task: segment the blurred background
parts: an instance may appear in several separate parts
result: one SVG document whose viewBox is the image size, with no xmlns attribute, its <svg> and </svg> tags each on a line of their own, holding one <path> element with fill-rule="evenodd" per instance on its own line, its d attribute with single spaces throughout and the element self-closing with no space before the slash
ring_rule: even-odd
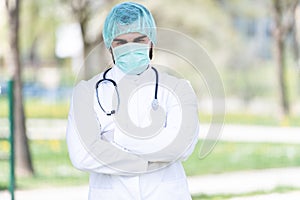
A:
<svg viewBox="0 0 300 200">
<path fill-rule="evenodd" d="M 189 180 L 200 180 L 191 183 L 193 189 L 193 199 L 230 199 L 278 193 L 293 193 L 300 189 L 300 184 L 274 184 L 275 180 L 271 179 L 272 187 L 243 190 L 237 192 L 225 188 L 212 192 L 201 187 L 201 177 L 214 179 L 219 175 L 254 172 L 269 172 L 268 170 L 285 170 L 283 174 L 299 169 L 300 163 L 299 129 L 300 123 L 300 62 L 299 58 L 300 30 L 300 5 L 298 0 L 255 0 L 251 1 L 243 0 L 179 0 L 175 2 L 171 0 L 136 1 L 148 7 L 154 16 L 158 27 L 171 29 L 191 38 L 205 49 L 220 74 L 225 92 L 226 110 L 224 132 L 214 149 L 204 158 L 199 158 L 198 154 L 203 136 L 194 153 L 184 164 Z M 0 6 L 0 138 L 9 138 L 8 80 L 14 79 L 14 107 L 16 186 L 17 190 L 25 191 L 61 187 L 79 187 L 88 185 L 88 174 L 75 170 L 70 163 L 65 141 L 65 134 L 69 105 L 73 87 L 79 79 L 87 79 L 111 65 L 112 61 L 103 48 L 101 32 L 106 15 L 114 5 L 123 1 L 105 0 L 46 0 L 42 1 L 32 0 L 21 1 L 2 0 Z M 175 62 L 171 59 L 158 60 L 164 56 L 158 52 L 154 56 L 157 63 L 162 62 L 184 75 L 187 79 L 191 78 L 199 99 L 199 118 L 202 125 L 201 133 L 205 135 L 212 118 L 211 99 L 208 89 L 194 79 L 192 74 L 185 70 L 186 62 Z M 10 153 L 10 142 L 4 139 L 0 141 L 0 196 L 5 196 L 9 186 L 9 163 L 5 157 Z M 217 179 L 212 189 L 218 185 Z"/>
</svg>

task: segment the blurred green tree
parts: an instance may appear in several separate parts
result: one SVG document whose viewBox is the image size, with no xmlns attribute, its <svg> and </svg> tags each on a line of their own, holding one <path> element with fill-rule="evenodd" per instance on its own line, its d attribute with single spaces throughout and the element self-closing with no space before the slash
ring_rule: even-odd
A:
<svg viewBox="0 0 300 200">
<path fill-rule="evenodd" d="M 288 55 L 283 52 L 286 47 L 292 33 L 295 38 L 295 9 L 298 4 L 298 0 L 289 0 L 285 1 L 277 0 L 270 0 L 266 1 L 254 0 L 250 2 L 245 0 L 216 0 L 208 1 L 202 0 L 178 1 L 175 5 L 173 0 L 164 0 L 166 1 L 151 2 L 156 19 L 159 27 L 174 28 L 188 34 L 201 43 L 206 48 L 217 67 L 225 67 L 226 73 L 233 75 L 239 74 L 239 77 L 232 77 L 230 83 L 225 83 L 226 91 L 234 90 L 234 93 L 249 103 L 255 96 L 265 96 L 266 94 L 273 97 L 276 90 L 279 101 L 278 105 L 281 109 L 282 116 L 289 115 L 290 111 L 289 93 L 288 92 L 287 64 L 285 60 Z M 266 45 L 270 45 L 270 49 L 263 49 L 264 53 L 269 54 L 265 51 L 270 51 L 270 55 L 265 58 L 258 57 L 256 47 L 260 41 L 254 40 L 246 34 L 253 34 L 252 31 L 257 31 L 257 26 L 250 27 L 262 20 L 266 20 L 267 26 L 273 26 L 274 49 L 270 40 Z M 257 77 L 251 77 L 253 73 L 258 72 L 260 67 L 264 66 L 267 72 L 271 72 L 265 66 L 270 65 L 270 61 L 274 62 L 277 67 L 276 78 L 272 76 L 257 73 Z M 245 19 L 249 24 L 244 25 L 243 30 L 238 30 L 235 23 L 238 18 Z M 298 58 L 298 44 L 294 41 L 294 53 Z M 272 82 L 275 80 L 278 83 L 276 88 Z M 269 29 L 265 29 L 263 34 L 268 34 Z M 238 81 L 244 83 L 237 86 Z M 165 12 L 160 12 L 162 7 Z M 275 50 L 272 58 L 273 49 Z"/>
<path fill-rule="evenodd" d="M 277 77 L 279 93 L 279 100 L 281 108 L 281 114 L 283 118 L 290 114 L 290 105 L 287 88 L 288 81 L 287 76 L 286 67 L 286 56 L 285 52 L 287 40 L 287 36 L 295 29 L 295 25 L 294 21 L 296 8 L 299 3 L 299 0 L 289 0 L 285 1 L 277 0 L 271 0 L 271 5 L 274 23 L 273 31 L 272 29 L 275 45 L 275 57 L 277 72 Z"/>
<path fill-rule="evenodd" d="M 61 2 L 57 0 L 47 0 L 41 1 L 31 0 L 27 0 L 21 3 L 20 22 L 21 22 L 20 33 L 20 49 L 22 56 L 22 60 L 25 66 L 32 67 L 46 66 L 49 63 L 55 63 L 52 65 L 56 65 L 55 60 L 55 32 L 59 24 L 65 21 L 67 17 L 64 13 L 64 8 Z"/>
<path fill-rule="evenodd" d="M 81 32 L 83 44 L 83 56 L 85 60 L 94 47 L 103 41 L 102 37 L 102 33 L 100 28 L 101 22 L 104 23 L 104 17 L 102 17 L 102 20 L 98 20 L 98 22 L 92 22 L 99 14 L 103 13 L 105 9 L 109 6 L 113 5 L 118 1 L 112 0 L 101 0 L 97 1 L 89 0 L 65 0 L 65 4 L 69 5 L 71 9 L 70 15 L 75 19 L 75 22 L 79 24 Z M 88 72 L 85 65 L 81 68 L 84 79 L 89 77 Z M 95 28 L 90 26 L 99 26 L 97 34 L 90 34 Z"/>
</svg>

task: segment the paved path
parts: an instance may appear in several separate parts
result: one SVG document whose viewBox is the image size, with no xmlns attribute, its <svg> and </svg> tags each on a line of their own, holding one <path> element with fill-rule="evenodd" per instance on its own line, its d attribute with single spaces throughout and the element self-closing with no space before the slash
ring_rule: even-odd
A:
<svg viewBox="0 0 300 200">
<path fill-rule="evenodd" d="M 189 187 L 192 194 L 197 194 L 202 193 L 211 195 L 214 194 L 237 194 L 248 193 L 258 191 L 269 191 L 277 187 L 282 186 L 287 186 L 296 188 L 300 188 L 300 167 L 298 168 L 288 168 L 274 169 L 258 170 L 237 172 L 220 174 L 216 175 L 208 175 L 193 177 L 189 177 Z"/>
<path fill-rule="evenodd" d="M 220 135 L 219 139 L 225 141 L 248 142 L 262 142 L 281 143 L 300 144 L 300 127 L 282 127 L 260 126 L 236 125 L 227 124 L 223 126 L 222 132 L 220 134 L 212 133 L 214 134 L 209 133 L 210 126 L 207 124 L 200 124 L 200 129 L 199 138 L 209 138 L 213 135 Z M 64 139 L 66 130 L 67 121 L 64 119 L 52 119 L 48 120 L 42 119 L 28 119 L 27 122 L 27 132 L 29 139 Z M 4 132 L 8 132 L 7 125 L 8 123 L 6 119 L 0 119 L 0 135 Z"/>
<path fill-rule="evenodd" d="M 198 194 L 205 194 L 209 195 L 218 194 L 240 194 L 258 191 L 270 191 L 275 188 L 281 186 L 285 186 L 299 188 L 299 191 L 288 192 L 281 194 L 276 193 L 272 194 L 260 195 L 252 197 L 248 197 L 232 198 L 232 200 L 275 200 L 279 199 L 286 200 L 300 199 L 300 168 L 286 168 L 282 169 L 256 170 L 252 171 L 228 173 L 215 175 L 208 175 L 193 177 L 188 177 L 188 181 L 191 194 L 195 195 Z M 77 187 L 57 188 L 50 188 L 21 191 L 16 191 L 16 200 L 41 200 L 39 199 L 48 200 L 64 200 L 68 199 L 73 200 L 80 200 L 87 199 L 88 186 L 75 186 Z M 9 200 L 9 195 L 7 191 L 5 192 L 0 192 L 0 200 Z"/>
<path fill-rule="evenodd" d="M 294 191 L 296 192 L 280 193 L 275 193 L 264 195 L 257 195 L 250 197 L 242 197 L 232 198 L 229 200 L 299 200 L 300 198 L 300 191 Z"/>
<path fill-rule="evenodd" d="M 279 143 L 300 144 L 300 127 L 281 127 L 263 126 L 235 125 L 229 124 L 225 124 L 220 135 L 220 140 L 225 141 L 248 142 L 262 142 Z M 208 135 L 210 126 L 207 124 L 200 124 L 200 129 L 199 137 L 203 139 L 204 138 L 210 138 L 210 135 Z"/>
<path fill-rule="evenodd" d="M 48 188 L 32 190 L 27 190 L 21 191 L 19 190 L 15 192 L 15 200 L 87 200 L 88 198 L 88 186 L 79 186 L 75 187 L 57 188 Z M 3 200 L 10 200 L 10 195 L 7 191 L 5 192 L 0 192 L 0 199 Z"/>
</svg>

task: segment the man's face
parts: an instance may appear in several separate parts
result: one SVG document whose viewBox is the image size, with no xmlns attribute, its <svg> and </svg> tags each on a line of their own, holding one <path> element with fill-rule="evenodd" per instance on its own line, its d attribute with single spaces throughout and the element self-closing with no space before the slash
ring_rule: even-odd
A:
<svg viewBox="0 0 300 200">
<path fill-rule="evenodd" d="M 129 33 L 120 35 L 114 39 L 111 45 L 112 48 L 114 48 L 130 42 L 145 44 L 149 44 L 150 40 L 147 36 L 140 33 L 135 32 L 133 33 Z"/>
</svg>

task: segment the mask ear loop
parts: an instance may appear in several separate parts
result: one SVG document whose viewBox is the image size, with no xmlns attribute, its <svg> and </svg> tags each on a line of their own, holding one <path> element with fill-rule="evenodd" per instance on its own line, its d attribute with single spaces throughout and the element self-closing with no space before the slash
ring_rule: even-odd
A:
<svg viewBox="0 0 300 200">
<path fill-rule="evenodd" d="M 115 61 L 113 53 L 111 46 L 109 50 L 109 51 L 111 54 L 113 62 L 114 65 L 115 63 Z"/>
<path fill-rule="evenodd" d="M 149 52 L 149 57 L 151 61 L 153 57 L 153 43 L 151 41 L 150 51 Z"/>
</svg>

